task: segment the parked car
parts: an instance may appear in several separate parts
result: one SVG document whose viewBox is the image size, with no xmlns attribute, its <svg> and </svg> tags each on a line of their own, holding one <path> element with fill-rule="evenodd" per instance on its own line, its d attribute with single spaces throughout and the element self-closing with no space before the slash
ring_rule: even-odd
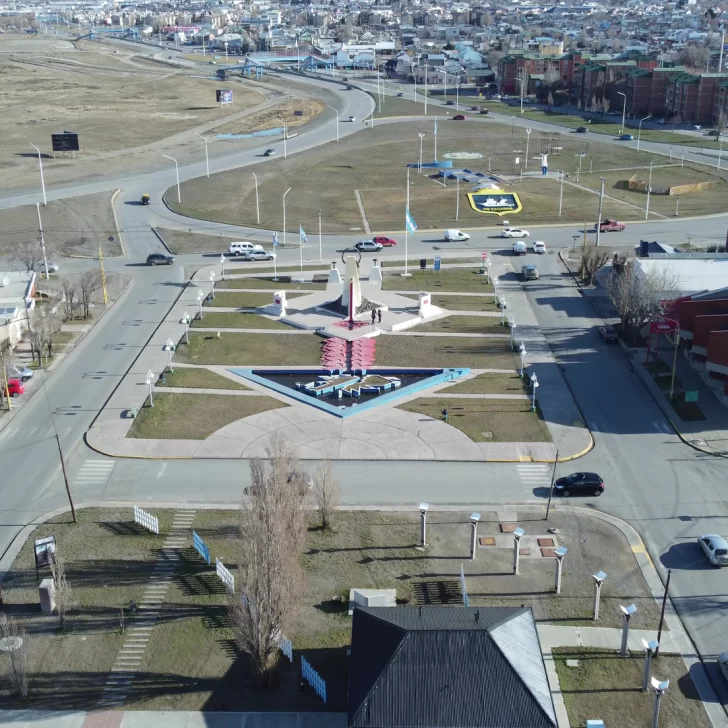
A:
<svg viewBox="0 0 728 728">
<path fill-rule="evenodd" d="M 176 259 L 174 257 L 166 254 L 161 253 L 149 254 L 146 260 L 146 265 L 150 266 L 163 265 L 172 265 Z"/>
<path fill-rule="evenodd" d="M 459 242 L 466 241 L 470 239 L 470 235 L 459 230 L 455 229 L 449 229 L 444 231 L 444 240 L 448 242 Z"/>
<path fill-rule="evenodd" d="M 383 245 L 372 240 L 360 240 L 355 245 L 356 249 L 362 252 L 378 252 L 383 249 Z"/>
<path fill-rule="evenodd" d="M 391 238 L 384 236 L 375 236 L 373 239 L 374 242 L 380 244 L 384 247 L 391 247 L 397 245 L 397 241 Z"/>
<path fill-rule="evenodd" d="M 533 244 L 533 252 L 539 254 L 546 254 L 546 247 L 545 242 L 541 241 L 535 241 Z"/>
<path fill-rule="evenodd" d="M 518 256 L 522 255 L 526 255 L 527 251 L 527 247 L 525 243 L 519 240 L 518 240 L 513 243 L 512 250 L 514 255 Z"/>
<path fill-rule="evenodd" d="M 264 156 L 268 157 L 275 156 L 276 154 L 276 150 L 271 148 L 265 150 L 264 155 Z"/>
<path fill-rule="evenodd" d="M 231 255 L 238 256 L 253 250 L 264 250 L 261 245 L 252 243 L 247 241 L 236 241 L 229 244 L 229 252 Z"/>
<path fill-rule="evenodd" d="M 581 126 L 576 128 L 576 133 L 588 133 L 589 129 L 588 128 L 584 126 Z"/>
<path fill-rule="evenodd" d="M 35 372 L 31 369 L 21 364 L 11 364 L 6 369 L 7 377 L 10 379 L 20 379 L 24 383 L 33 377 Z"/>
<path fill-rule="evenodd" d="M 619 338 L 616 329 L 612 326 L 603 326 L 599 328 L 599 334 L 602 339 L 607 343 L 618 343 Z"/>
<path fill-rule="evenodd" d="M 619 140 L 626 141 L 630 141 L 634 140 L 634 139 L 633 135 L 629 134 L 623 134 L 619 136 Z"/>
<path fill-rule="evenodd" d="M 531 280 L 539 280 L 539 274 L 538 270 L 536 266 L 532 264 L 529 264 L 522 266 L 521 271 L 522 277 L 524 281 Z"/>
<path fill-rule="evenodd" d="M 698 537 L 698 543 L 711 564 L 719 567 L 724 566 L 728 566 L 728 542 L 723 536 L 712 534 L 705 534 Z"/>
<path fill-rule="evenodd" d="M 459 114 L 455 116 L 454 115 L 453 120 L 459 121 L 466 120 L 467 118 L 465 115 Z"/>
<path fill-rule="evenodd" d="M 522 238 L 529 237 L 530 233 L 528 231 L 521 229 L 508 227 L 503 229 L 501 233 L 501 237 L 506 238 Z"/>
<path fill-rule="evenodd" d="M 242 259 L 246 261 L 269 260 L 273 260 L 274 254 L 268 251 L 260 249 L 256 249 L 247 251 L 243 254 Z"/>
<path fill-rule="evenodd" d="M 20 379 L 8 379 L 7 385 L 7 389 L 10 396 L 14 398 L 18 397 L 25 392 L 24 386 Z"/>
<path fill-rule="evenodd" d="M 606 219 L 601 222 L 600 227 L 600 232 L 622 232 L 626 229 L 626 225 L 613 219 Z"/>
<path fill-rule="evenodd" d="M 574 473 L 568 476 L 557 479 L 554 485 L 554 493 L 566 497 L 574 495 L 583 496 L 591 496 L 598 497 L 604 492 L 604 483 L 601 477 L 595 473 L 581 473 Z"/>
</svg>

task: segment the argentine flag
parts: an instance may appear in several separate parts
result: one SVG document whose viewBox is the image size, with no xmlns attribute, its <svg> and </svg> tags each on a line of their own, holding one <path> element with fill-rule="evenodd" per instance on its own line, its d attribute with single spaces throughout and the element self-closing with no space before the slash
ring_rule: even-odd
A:
<svg viewBox="0 0 728 728">
<path fill-rule="evenodd" d="M 405 214 L 406 227 L 409 232 L 414 233 L 418 229 L 416 223 L 407 208 Z"/>
<path fill-rule="evenodd" d="M 277 232 L 274 232 L 273 235 L 273 246 L 276 247 L 279 245 Z"/>
<path fill-rule="evenodd" d="M 299 232 L 300 240 L 302 244 L 306 244 L 307 242 L 307 236 L 301 224 L 299 226 Z"/>
<path fill-rule="evenodd" d="M 437 132 L 437 120 L 435 120 L 434 123 L 434 133 L 436 136 Z"/>
</svg>

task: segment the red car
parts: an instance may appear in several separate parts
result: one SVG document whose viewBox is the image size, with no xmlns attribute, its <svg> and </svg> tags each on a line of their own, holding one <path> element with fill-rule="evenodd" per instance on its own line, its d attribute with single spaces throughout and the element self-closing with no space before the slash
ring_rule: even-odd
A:
<svg viewBox="0 0 728 728">
<path fill-rule="evenodd" d="M 377 236 L 373 238 L 373 242 L 380 244 L 384 247 L 391 247 L 397 245 L 397 241 L 388 237 L 382 236 Z"/>
<path fill-rule="evenodd" d="M 23 383 L 18 379 L 9 379 L 7 383 L 8 385 L 8 391 L 9 395 L 15 398 L 24 393 L 25 389 Z"/>
<path fill-rule="evenodd" d="M 600 232 L 614 232 L 612 231 L 623 232 L 627 226 L 625 224 L 612 219 L 606 219 L 601 222 L 600 228 Z"/>
<path fill-rule="evenodd" d="M 460 114 L 453 117 L 453 120 L 462 121 L 467 119 L 468 118 L 464 115 Z"/>
</svg>

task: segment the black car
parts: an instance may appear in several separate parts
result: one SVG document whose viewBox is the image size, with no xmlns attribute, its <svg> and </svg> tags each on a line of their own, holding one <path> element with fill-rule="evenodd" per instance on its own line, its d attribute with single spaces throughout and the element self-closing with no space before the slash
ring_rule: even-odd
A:
<svg viewBox="0 0 728 728">
<path fill-rule="evenodd" d="M 599 328 L 599 333 L 601 338 L 607 343 L 618 343 L 619 338 L 618 334 L 616 330 L 613 326 L 604 326 Z"/>
<path fill-rule="evenodd" d="M 147 266 L 166 265 L 172 265 L 176 259 L 174 257 L 166 254 L 158 253 L 156 254 L 151 254 L 147 257 L 146 262 Z"/>
<path fill-rule="evenodd" d="M 455 105 L 455 102 L 451 100 L 448 100 L 444 103 L 447 105 Z"/>
<path fill-rule="evenodd" d="M 268 157 L 277 155 L 275 149 L 270 148 L 265 150 L 264 155 L 264 156 Z"/>
<path fill-rule="evenodd" d="M 576 132 L 579 133 L 588 133 L 588 128 L 583 126 L 579 126 L 581 127 L 576 128 Z"/>
<path fill-rule="evenodd" d="M 567 497 L 572 495 L 579 496 L 591 496 L 598 497 L 604 492 L 604 482 L 598 474 L 581 472 L 557 479 L 554 485 L 554 494 L 561 495 Z"/>
</svg>

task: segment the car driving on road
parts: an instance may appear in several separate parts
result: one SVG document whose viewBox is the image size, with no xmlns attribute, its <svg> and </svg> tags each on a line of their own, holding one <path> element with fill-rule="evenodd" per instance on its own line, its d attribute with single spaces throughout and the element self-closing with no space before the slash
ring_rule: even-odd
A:
<svg viewBox="0 0 728 728">
<path fill-rule="evenodd" d="M 383 250 L 383 245 L 372 240 L 360 240 L 355 245 L 356 249 L 362 252 L 377 252 Z"/>
<path fill-rule="evenodd" d="M 391 247 L 397 245 L 397 241 L 391 238 L 384 236 L 375 236 L 373 239 L 375 243 L 381 244 L 384 247 Z"/>
<path fill-rule="evenodd" d="M 522 238 L 529 237 L 530 233 L 527 231 L 522 229 L 509 227 L 501 230 L 501 237 L 506 238 Z"/>
<path fill-rule="evenodd" d="M 704 534 L 698 537 L 698 543 L 711 564 L 718 567 L 728 566 L 728 542 L 724 537 L 714 534 Z"/>
<path fill-rule="evenodd" d="M 616 330 L 613 326 L 603 326 L 599 328 L 599 334 L 602 339 L 607 343 L 618 343 L 619 339 L 618 334 Z"/>
<path fill-rule="evenodd" d="M 264 156 L 268 157 L 277 155 L 276 154 L 276 150 L 272 148 L 270 148 L 265 150 L 264 155 Z"/>
<path fill-rule="evenodd" d="M 534 241 L 533 246 L 533 252 L 539 254 L 546 254 L 546 247 L 545 242 L 541 241 Z"/>
<path fill-rule="evenodd" d="M 604 492 L 604 483 L 602 479 L 598 474 L 589 472 L 579 472 L 557 479 L 554 485 L 554 493 L 565 497 L 574 496 L 591 496 L 598 497 Z"/>
<path fill-rule="evenodd" d="M 163 265 L 172 265 L 176 259 L 174 257 L 166 254 L 161 253 L 149 254 L 146 260 L 146 265 L 150 266 Z"/>
<path fill-rule="evenodd" d="M 529 264 L 522 266 L 521 271 L 522 277 L 524 281 L 533 280 L 539 280 L 539 274 L 538 270 L 536 266 L 532 264 Z"/>
<path fill-rule="evenodd" d="M 447 229 L 444 233 L 444 240 L 448 242 L 459 242 L 466 241 L 470 239 L 470 235 L 459 230 L 455 229 Z"/>
<path fill-rule="evenodd" d="M 271 252 L 264 250 L 254 249 L 243 253 L 242 258 L 245 261 L 253 261 L 262 260 L 266 261 L 271 260 L 275 257 Z"/>
</svg>

